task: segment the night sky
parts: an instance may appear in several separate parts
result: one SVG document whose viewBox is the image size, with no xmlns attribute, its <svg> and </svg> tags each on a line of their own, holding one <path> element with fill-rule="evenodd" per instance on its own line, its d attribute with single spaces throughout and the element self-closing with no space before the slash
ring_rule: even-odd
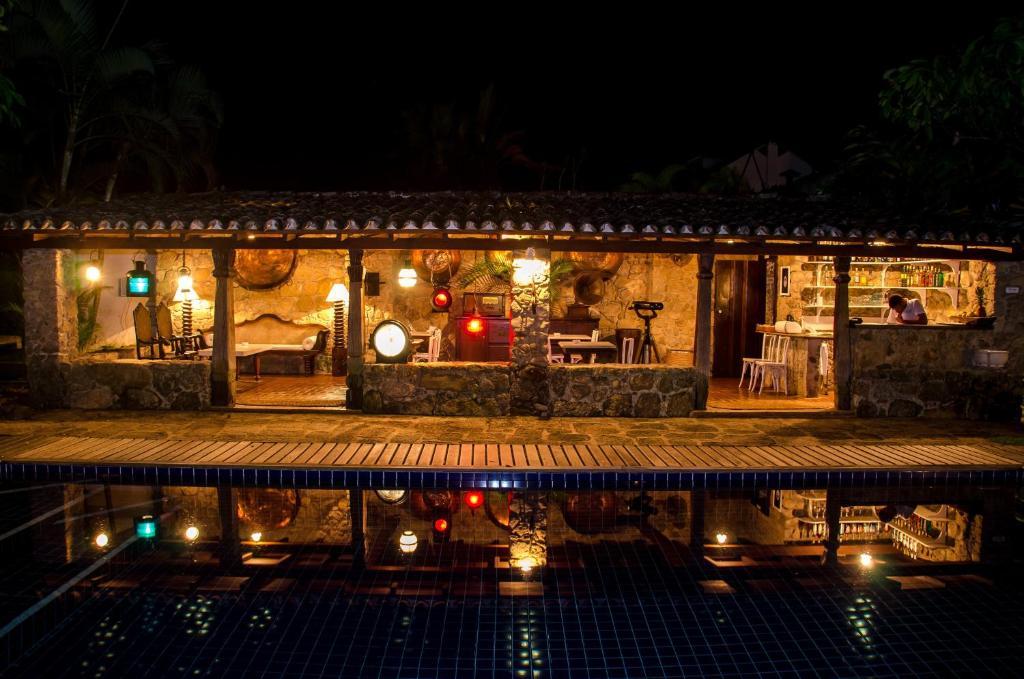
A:
<svg viewBox="0 0 1024 679">
<path fill-rule="evenodd" d="M 602 13 L 580 7 L 571 13 L 554 14 L 551 6 L 502 5 L 506 13 L 485 15 L 481 4 L 443 15 L 389 5 L 385 12 L 356 14 L 349 3 L 336 3 L 345 10 L 326 11 L 328 3 L 278 2 L 263 10 L 241 3 L 180 0 L 129 4 L 121 36 L 124 43 L 150 36 L 163 39 L 179 62 L 201 64 L 225 100 L 225 123 L 220 136 L 218 165 L 225 188 L 337 190 L 471 188 L 490 180 L 470 177 L 430 177 L 411 169 L 428 150 L 415 151 L 407 133 L 410 113 L 453 101 L 471 111 L 481 90 L 493 83 L 496 91 L 496 130 L 522 132 L 518 140 L 532 159 L 556 167 L 577 168 L 575 189 L 612 189 L 636 170 L 650 171 L 700 155 L 729 159 L 772 138 L 794 150 L 824 170 L 840 156 L 845 132 L 858 123 L 875 121 L 878 87 L 884 70 L 914 58 L 948 52 L 991 29 L 1000 12 L 975 7 L 972 14 L 893 8 L 877 13 L 858 5 L 856 12 L 840 16 L 779 7 L 754 12 L 732 2 L 719 13 L 669 14 L 657 11 Z M 511 175 L 501 181 L 505 188 L 538 189 L 535 175 Z M 545 176 L 545 189 L 558 188 L 556 169 Z M 561 188 L 572 188 L 571 170 L 562 174 Z"/>
</svg>

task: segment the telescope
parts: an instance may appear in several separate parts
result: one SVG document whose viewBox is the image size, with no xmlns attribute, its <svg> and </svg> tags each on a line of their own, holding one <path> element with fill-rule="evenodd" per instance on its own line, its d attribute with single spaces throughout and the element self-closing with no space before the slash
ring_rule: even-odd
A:
<svg viewBox="0 0 1024 679">
<path fill-rule="evenodd" d="M 632 301 L 628 307 L 628 309 L 636 311 L 660 311 L 664 309 L 664 303 L 660 302 L 646 301 Z"/>
</svg>

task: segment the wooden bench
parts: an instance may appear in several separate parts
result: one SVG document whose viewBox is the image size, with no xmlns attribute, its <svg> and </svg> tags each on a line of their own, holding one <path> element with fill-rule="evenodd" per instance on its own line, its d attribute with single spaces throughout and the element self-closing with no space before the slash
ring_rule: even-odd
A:
<svg viewBox="0 0 1024 679">
<path fill-rule="evenodd" d="M 312 375 L 315 371 L 315 361 L 317 356 L 328 349 L 329 330 L 325 327 L 315 323 L 299 323 L 282 319 L 276 315 L 267 313 L 235 325 L 235 338 L 236 344 L 248 343 L 252 345 L 273 345 L 252 358 L 257 375 L 261 369 L 259 364 L 260 358 L 273 355 L 302 358 L 304 374 Z M 310 336 L 316 337 L 313 347 L 308 349 L 303 346 L 303 341 Z"/>
</svg>

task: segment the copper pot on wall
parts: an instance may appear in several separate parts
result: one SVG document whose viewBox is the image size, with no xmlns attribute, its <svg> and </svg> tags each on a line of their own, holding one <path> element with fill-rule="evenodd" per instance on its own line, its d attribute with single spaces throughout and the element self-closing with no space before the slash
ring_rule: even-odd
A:
<svg viewBox="0 0 1024 679">
<path fill-rule="evenodd" d="M 606 274 L 605 279 L 609 278 L 615 274 L 621 266 L 624 260 L 624 255 L 621 253 L 597 253 L 571 252 L 567 254 L 574 263 L 576 270 L 580 272 L 602 272 Z"/>
<path fill-rule="evenodd" d="M 574 280 L 573 285 L 573 291 L 577 303 L 585 305 L 592 305 L 597 304 L 603 300 L 606 290 L 606 277 L 604 272 L 591 271 L 578 274 Z"/>
<path fill-rule="evenodd" d="M 411 256 L 412 264 L 418 275 L 423 280 L 438 285 L 446 284 L 455 276 L 459 269 L 461 262 L 461 254 L 460 250 L 435 249 L 413 250 Z"/>
</svg>

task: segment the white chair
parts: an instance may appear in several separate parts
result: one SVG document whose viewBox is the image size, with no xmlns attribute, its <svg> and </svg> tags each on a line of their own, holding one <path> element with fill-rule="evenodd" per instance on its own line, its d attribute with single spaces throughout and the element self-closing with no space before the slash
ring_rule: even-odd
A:
<svg viewBox="0 0 1024 679">
<path fill-rule="evenodd" d="M 822 394 L 827 394 L 831 383 L 830 379 L 832 367 L 832 359 L 833 347 L 831 341 L 823 341 L 820 347 L 818 365 L 818 376 Z"/>
<path fill-rule="evenodd" d="M 752 390 L 756 363 L 759 361 L 769 360 L 773 345 L 780 336 L 768 333 L 762 333 L 762 344 L 760 357 L 742 358 L 742 365 L 741 376 L 738 387 L 741 390 L 745 376 L 750 375 L 750 390 Z"/>
<path fill-rule="evenodd" d="M 771 360 L 755 363 L 755 369 L 762 379 L 758 392 L 760 395 L 763 391 L 765 380 L 770 377 L 772 381 L 772 387 L 774 391 L 784 393 L 788 390 L 787 377 L 788 353 L 790 337 L 781 336 L 774 346 L 774 351 Z"/>
<path fill-rule="evenodd" d="M 565 357 L 563 353 L 555 354 L 553 350 L 553 338 L 548 335 L 547 344 L 547 360 L 549 364 L 563 364 Z"/>
<path fill-rule="evenodd" d="M 428 339 L 428 348 L 427 352 L 422 352 L 414 353 L 412 357 L 412 362 L 438 362 L 441 340 L 441 329 L 435 328 L 431 333 Z"/>
<path fill-rule="evenodd" d="M 633 358 L 635 339 L 631 337 L 623 338 L 621 349 L 620 347 L 620 354 L 621 362 L 625 364 L 633 364 Z"/>
</svg>

